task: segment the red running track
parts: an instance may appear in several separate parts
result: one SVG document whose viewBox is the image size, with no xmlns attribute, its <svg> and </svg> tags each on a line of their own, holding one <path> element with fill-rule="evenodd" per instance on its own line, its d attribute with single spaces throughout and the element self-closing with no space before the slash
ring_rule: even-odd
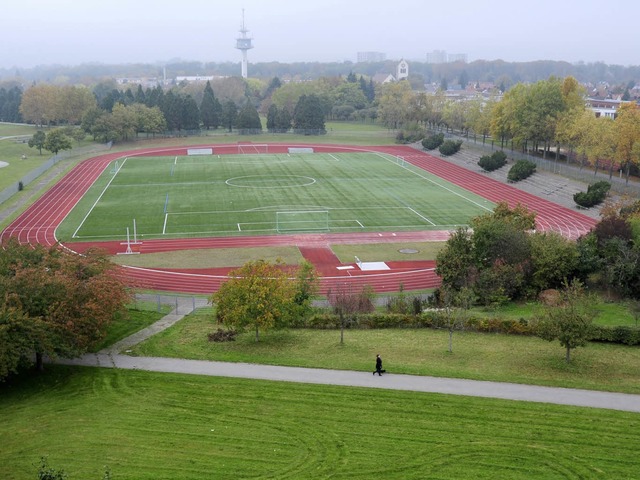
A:
<svg viewBox="0 0 640 480">
<path fill-rule="evenodd" d="M 270 236 L 146 240 L 136 248 L 143 254 L 178 250 L 276 245 L 294 245 L 300 248 L 304 256 L 315 265 L 321 275 L 321 292 L 325 293 L 332 286 L 347 284 L 357 287 L 369 285 L 377 292 L 397 292 L 401 285 L 408 291 L 438 287 L 440 280 L 435 273 L 435 262 L 387 262 L 390 271 L 361 271 L 356 264 L 341 265 L 338 259 L 327 252 L 331 244 L 398 242 L 444 241 L 450 232 L 442 231 L 416 231 L 418 232 L 278 235 Z M 364 147 L 334 145 L 315 145 L 269 144 L 270 153 L 286 153 L 289 146 L 313 147 L 315 152 L 373 151 L 399 156 L 412 164 L 493 202 L 506 201 L 512 207 L 519 203 L 537 213 L 538 229 L 546 231 L 556 231 L 573 240 L 588 232 L 596 223 L 594 219 L 427 154 L 405 146 Z M 214 148 L 216 154 L 237 153 L 237 144 L 158 148 L 152 148 L 100 155 L 82 162 L 0 233 L 0 243 L 10 237 L 16 237 L 21 243 L 51 245 L 57 244 L 56 229 L 99 176 L 114 160 L 132 156 L 187 155 L 187 148 Z M 187 293 L 209 294 L 217 290 L 226 279 L 229 269 L 177 270 L 126 266 L 126 271 L 132 283 L 142 288 Z M 118 241 L 113 242 L 69 243 L 62 246 L 73 252 L 81 253 L 92 246 L 99 246 L 114 254 L 123 252 L 125 247 Z"/>
</svg>

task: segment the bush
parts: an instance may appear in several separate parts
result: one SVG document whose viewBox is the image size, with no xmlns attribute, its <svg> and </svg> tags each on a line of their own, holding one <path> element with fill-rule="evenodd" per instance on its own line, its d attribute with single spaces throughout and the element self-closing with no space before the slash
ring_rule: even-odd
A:
<svg viewBox="0 0 640 480">
<path fill-rule="evenodd" d="M 590 335 L 590 340 L 593 341 L 613 343 L 628 345 L 640 345 L 640 327 L 634 326 L 616 326 L 592 325 Z"/>
<path fill-rule="evenodd" d="M 238 332 L 235 330 L 224 330 L 219 328 L 214 332 L 208 334 L 208 341 L 219 342 L 235 341 Z"/>
<path fill-rule="evenodd" d="M 577 192 L 573 197 L 575 203 L 584 208 L 589 208 L 602 203 L 605 199 L 611 187 L 611 184 L 605 181 L 599 181 L 589 186 L 586 192 Z"/>
<path fill-rule="evenodd" d="M 454 141 L 452 140 L 445 140 L 439 148 L 439 152 L 444 156 L 448 156 L 452 155 L 456 153 L 460 150 L 462 144 L 461 140 Z"/>
<path fill-rule="evenodd" d="M 444 140 L 444 133 L 438 133 L 426 138 L 422 141 L 422 145 L 425 150 L 433 150 L 439 147 L 443 144 Z"/>
<path fill-rule="evenodd" d="M 424 132 L 421 130 L 411 129 L 406 130 L 402 130 L 397 133 L 396 138 L 396 143 L 401 144 L 406 144 L 413 143 L 421 141 L 424 137 Z"/>
<path fill-rule="evenodd" d="M 506 158 L 507 158 L 506 154 L 502 151 L 497 151 L 490 155 L 482 156 L 478 162 L 478 165 L 484 170 L 490 172 L 498 169 L 502 167 L 507 163 Z"/>
<path fill-rule="evenodd" d="M 536 167 L 536 163 L 526 160 L 519 160 L 513 165 L 509 171 L 507 176 L 509 181 L 514 182 L 520 181 L 527 178 L 535 173 Z"/>
</svg>

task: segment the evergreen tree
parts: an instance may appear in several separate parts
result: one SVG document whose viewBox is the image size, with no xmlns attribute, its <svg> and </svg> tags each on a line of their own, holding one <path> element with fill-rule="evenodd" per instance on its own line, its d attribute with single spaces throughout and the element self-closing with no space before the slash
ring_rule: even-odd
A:
<svg viewBox="0 0 640 480">
<path fill-rule="evenodd" d="M 292 120 L 289 112 L 285 107 L 278 112 L 276 119 L 276 128 L 277 132 L 281 133 L 285 133 L 289 131 L 291 127 Z"/>
<path fill-rule="evenodd" d="M 172 131 L 181 129 L 181 111 L 178 99 L 172 90 L 163 96 L 160 108 L 165 118 L 167 125 L 167 130 Z"/>
<path fill-rule="evenodd" d="M 191 95 L 180 96 L 181 116 L 181 125 L 184 130 L 199 130 L 200 126 L 200 112 L 196 102 Z"/>
<path fill-rule="evenodd" d="M 268 98 L 272 95 L 275 90 L 279 89 L 282 85 L 282 83 L 278 77 L 274 77 L 270 82 L 264 94 L 264 98 Z"/>
<path fill-rule="evenodd" d="M 309 135 L 326 134 L 323 105 L 321 99 L 314 93 L 309 95 L 302 95 L 299 99 L 294 110 L 293 121 L 294 132 Z"/>
<path fill-rule="evenodd" d="M 258 111 L 248 99 L 245 104 L 238 114 L 237 127 L 240 131 L 241 134 L 257 134 L 262 132 L 262 126 Z"/>
<path fill-rule="evenodd" d="M 228 132 L 231 132 L 237 121 L 237 106 L 232 100 L 228 100 L 222 107 L 222 113 L 221 120 L 222 118 L 222 123 L 228 130 Z"/>
<path fill-rule="evenodd" d="M 141 85 L 138 85 L 134 98 L 135 103 L 145 104 L 145 93 Z"/>
<path fill-rule="evenodd" d="M 351 70 L 347 77 L 347 79 L 346 79 L 348 83 L 355 83 L 357 82 L 357 78 L 354 72 L 352 71 Z"/>
<path fill-rule="evenodd" d="M 145 102 L 146 106 L 151 107 L 155 106 L 160 107 L 162 106 L 164 96 L 164 92 L 161 86 L 158 85 L 152 89 L 148 89 L 145 95 Z"/>
<path fill-rule="evenodd" d="M 267 114 L 267 130 L 273 134 L 276 130 L 276 120 L 279 112 L 278 108 L 275 104 L 271 104 L 269 108 Z"/>
<path fill-rule="evenodd" d="M 216 109 L 216 99 L 212 88 L 208 80 L 204 89 L 204 94 L 202 102 L 200 106 L 201 119 L 204 127 L 208 130 L 212 127 L 216 128 L 220 125 L 219 113 Z"/>
</svg>

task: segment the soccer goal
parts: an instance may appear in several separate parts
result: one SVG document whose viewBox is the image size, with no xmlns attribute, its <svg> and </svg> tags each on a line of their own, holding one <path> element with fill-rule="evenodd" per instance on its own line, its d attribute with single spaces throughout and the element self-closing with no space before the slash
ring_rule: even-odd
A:
<svg viewBox="0 0 640 480">
<path fill-rule="evenodd" d="M 329 232 L 329 212 L 326 210 L 316 211 L 280 211 L 276 212 L 276 229 L 278 233 L 311 232 Z"/>
<path fill-rule="evenodd" d="M 238 150 L 238 154 L 269 154 L 268 144 L 237 144 Z"/>
</svg>

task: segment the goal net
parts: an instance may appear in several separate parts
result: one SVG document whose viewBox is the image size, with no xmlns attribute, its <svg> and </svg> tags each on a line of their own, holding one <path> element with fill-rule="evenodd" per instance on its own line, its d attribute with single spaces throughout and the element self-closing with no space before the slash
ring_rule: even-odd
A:
<svg viewBox="0 0 640 480">
<path fill-rule="evenodd" d="M 282 211 L 276 212 L 276 229 L 278 233 L 307 232 L 329 231 L 329 212 L 325 210 L 320 211 L 317 210 L 313 211 Z"/>
<path fill-rule="evenodd" d="M 237 144 L 238 150 L 238 154 L 269 154 L 268 144 Z"/>
</svg>

